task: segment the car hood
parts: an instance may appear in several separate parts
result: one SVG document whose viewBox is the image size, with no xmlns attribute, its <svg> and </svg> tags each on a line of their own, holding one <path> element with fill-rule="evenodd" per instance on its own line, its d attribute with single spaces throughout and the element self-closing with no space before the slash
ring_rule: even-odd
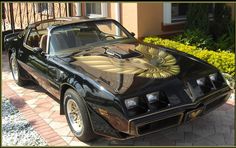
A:
<svg viewBox="0 0 236 148">
<path fill-rule="evenodd" d="M 102 46 L 91 48 L 89 50 L 85 50 L 72 56 L 61 58 L 71 66 L 72 68 L 80 71 L 96 81 L 102 86 L 108 90 L 114 93 L 119 94 L 126 95 L 146 90 L 148 91 L 152 91 L 152 89 L 159 89 L 156 87 L 161 87 L 168 84 L 173 86 L 173 84 L 182 84 L 186 81 L 193 78 L 197 78 L 208 75 L 213 72 L 217 71 L 214 67 L 192 56 L 186 54 L 179 51 L 166 48 L 143 43 L 118 43 L 110 45 Z"/>
</svg>

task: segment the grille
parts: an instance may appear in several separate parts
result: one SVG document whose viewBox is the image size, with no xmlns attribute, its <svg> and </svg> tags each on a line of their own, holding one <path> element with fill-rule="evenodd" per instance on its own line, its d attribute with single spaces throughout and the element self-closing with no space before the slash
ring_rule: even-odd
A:
<svg viewBox="0 0 236 148">
<path fill-rule="evenodd" d="M 182 118 L 182 114 L 174 116 L 168 118 L 156 121 L 140 126 L 138 126 L 137 131 L 139 135 L 140 133 L 140 135 L 152 132 L 159 131 L 159 130 L 174 126 L 179 124 Z"/>
</svg>

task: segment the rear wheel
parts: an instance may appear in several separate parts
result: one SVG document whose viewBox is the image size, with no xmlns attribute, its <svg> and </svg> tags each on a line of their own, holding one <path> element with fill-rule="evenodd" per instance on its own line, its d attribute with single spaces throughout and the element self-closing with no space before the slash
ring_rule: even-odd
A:
<svg viewBox="0 0 236 148">
<path fill-rule="evenodd" d="M 18 63 L 16 58 L 16 54 L 14 53 L 12 53 L 10 57 L 10 66 L 13 78 L 15 81 L 19 86 L 22 86 L 26 84 L 26 81 L 23 80 L 23 73 L 21 68 Z"/>
<path fill-rule="evenodd" d="M 72 89 L 68 89 L 65 93 L 64 98 L 64 109 L 67 121 L 71 130 L 78 139 L 82 141 L 87 142 L 93 140 L 95 137 L 95 135 L 92 129 L 91 125 L 85 104 L 81 97 L 79 96 L 77 92 Z"/>
</svg>

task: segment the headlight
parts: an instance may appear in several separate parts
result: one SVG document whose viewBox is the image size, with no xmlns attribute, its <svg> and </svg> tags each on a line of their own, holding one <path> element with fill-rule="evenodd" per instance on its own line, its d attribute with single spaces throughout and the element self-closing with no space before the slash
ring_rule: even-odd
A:
<svg viewBox="0 0 236 148">
<path fill-rule="evenodd" d="M 216 81 L 217 79 L 217 73 L 213 73 L 215 74 L 210 74 L 209 77 L 212 81 Z"/>
<path fill-rule="evenodd" d="M 125 100 L 125 104 L 127 108 L 127 109 L 131 109 L 137 106 L 138 104 L 138 97 L 134 97 L 134 98 L 127 99 Z"/>
<path fill-rule="evenodd" d="M 198 78 L 200 79 L 196 79 L 198 80 L 196 81 L 198 85 L 202 86 L 205 85 L 205 78 Z"/>
<path fill-rule="evenodd" d="M 159 92 L 155 92 L 153 93 L 147 94 L 146 96 L 150 104 L 151 103 L 158 101 L 159 97 Z"/>
</svg>

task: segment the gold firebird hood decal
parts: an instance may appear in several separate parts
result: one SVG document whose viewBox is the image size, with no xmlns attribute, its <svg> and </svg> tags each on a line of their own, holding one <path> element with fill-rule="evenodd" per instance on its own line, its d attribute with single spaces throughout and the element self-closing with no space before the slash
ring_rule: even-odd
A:
<svg viewBox="0 0 236 148">
<path fill-rule="evenodd" d="M 178 65 L 176 65 L 176 60 L 173 56 L 166 52 L 162 50 L 150 47 L 143 45 L 138 45 L 135 49 L 141 53 L 142 53 L 144 57 L 138 57 L 125 59 L 121 59 L 113 58 L 102 56 L 86 56 L 74 57 L 82 63 L 102 71 L 114 73 L 125 74 L 136 74 L 137 76 L 149 78 L 166 78 L 171 76 L 176 75 L 180 72 L 180 69 Z"/>
</svg>

